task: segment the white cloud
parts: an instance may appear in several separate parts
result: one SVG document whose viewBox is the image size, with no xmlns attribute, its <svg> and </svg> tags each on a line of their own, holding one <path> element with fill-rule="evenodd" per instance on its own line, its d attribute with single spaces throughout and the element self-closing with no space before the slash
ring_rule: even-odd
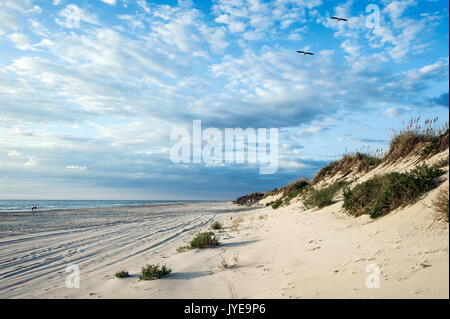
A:
<svg viewBox="0 0 450 319">
<path fill-rule="evenodd" d="M 24 166 L 31 167 L 36 166 L 37 163 L 31 158 L 26 162 L 25 161 Z"/>
<path fill-rule="evenodd" d="M 96 16 L 91 14 L 80 8 L 77 5 L 71 4 L 67 6 L 62 10 L 57 15 L 64 19 L 55 18 L 55 22 L 64 27 L 69 28 L 80 28 L 80 22 L 84 22 L 92 24 L 99 24 Z"/>
<path fill-rule="evenodd" d="M 28 9 L 33 7 L 33 4 L 34 0 L 2 0 L 0 3 L 0 5 L 2 5 L 8 8 L 19 11 L 23 11 L 28 10 Z"/>
<path fill-rule="evenodd" d="M 315 8 L 321 4 L 320 0 L 311 1 L 291 0 L 279 0 L 265 1 L 253 0 L 249 1 L 223 0 L 219 0 L 214 3 L 212 9 L 216 17 L 214 22 L 226 25 L 229 32 L 235 34 L 244 33 L 243 38 L 248 41 L 258 40 L 270 36 L 277 34 L 295 24 L 301 23 L 303 25 L 307 22 L 306 17 L 307 9 Z M 298 38 L 298 36 L 291 34 L 292 39 Z"/>
<path fill-rule="evenodd" d="M 32 9 L 26 10 L 27 15 L 28 14 L 39 13 L 42 13 L 42 9 L 39 6 L 35 5 L 31 8 Z"/>
<path fill-rule="evenodd" d="M 138 6 L 139 6 L 143 9 L 145 13 L 149 14 L 150 13 L 150 9 L 147 4 L 146 1 L 147 0 L 137 0 L 137 2 Z"/>
<path fill-rule="evenodd" d="M 27 35 L 19 33 L 12 33 L 7 36 L 7 39 L 14 43 L 14 44 L 18 49 L 23 50 L 30 50 L 34 48 L 31 45 L 29 37 Z"/>
<path fill-rule="evenodd" d="M 20 152 L 13 150 L 14 151 L 9 151 L 8 154 L 9 157 L 20 157 L 24 155 Z"/>
<path fill-rule="evenodd" d="M 13 30 L 18 30 L 20 26 L 20 22 L 18 17 L 15 14 L 8 11 L 0 7 L 0 36 L 8 32 L 6 31 Z"/>
<path fill-rule="evenodd" d="M 85 170 L 88 168 L 85 166 L 71 165 L 67 165 L 69 166 L 66 166 L 66 169 L 83 170 Z"/>
<path fill-rule="evenodd" d="M 428 13 L 417 15 L 408 13 L 416 7 L 418 2 L 414 0 L 384 1 L 385 7 L 380 6 L 380 25 L 374 28 L 367 27 L 366 22 L 367 17 L 362 13 L 356 16 L 352 14 L 353 8 L 356 2 L 352 0 L 348 0 L 347 2 L 334 8 L 334 14 L 338 16 L 346 17 L 349 22 L 340 23 L 330 19 L 326 16 L 320 17 L 318 20 L 327 27 L 335 30 L 335 37 L 343 39 L 343 43 L 342 48 L 353 57 L 356 55 L 355 47 L 367 47 L 378 50 L 396 62 L 399 63 L 412 53 L 423 52 L 429 44 L 429 37 L 432 33 L 433 28 L 436 24 L 435 21 L 440 20 L 443 15 L 437 11 L 432 14 Z M 354 45 L 348 46 L 350 39 Z"/>
<path fill-rule="evenodd" d="M 110 5 L 116 5 L 116 0 L 101 0 L 101 1 Z"/>
<path fill-rule="evenodd" d="M 384 115 L 390 117 L 395 117 L 406 113 L 411 111 L 411 108 L 409 107 L 398 107 L 394 108 L 389 108 L 380 112 Z"/>
</svg>

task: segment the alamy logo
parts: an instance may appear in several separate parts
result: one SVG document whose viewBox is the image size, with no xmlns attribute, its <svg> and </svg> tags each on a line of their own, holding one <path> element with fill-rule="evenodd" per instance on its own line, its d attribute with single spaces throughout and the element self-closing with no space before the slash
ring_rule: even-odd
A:
<svg viewBox="0 0 450 319">
<path fill-rule="evenodd" d="M 71 265 L 66 267 L 66 272 L 72 272 L 66 278 L 66 287 L 69 288 L 80 288 L 80 273 L 78 265 Z"/>
<path fill-rule="evenodd" d="M 366 21 L 366 26 L 371 29 L 378 28 L 380 25 L 380 10 L 378 6 L 374 4 L 369 4 L 366 8 L 366 13 L 371 13 L 367 16 Z"/>
<path fill-rule="evenodd" d="M 260 174 L 275 174 L 278 168 L 278 128 L 272 128 L 268 129 L 264 128 L 248 128 L 244 130 L 241 128 L 225 128 L 224 135 L 218 128 L 208 128 L 202 131 L 201 120 L 193 120 L 192 140 L 189 130 L 182 128 L 177 128 L 172 131 L 170 137 L 172 141 L 177 141 L 172 147 L 170 151 L 170 157 L 173 163 L 205 163 L 210 164 L 233 163 L 242 163 L 259 164 L 260 166 L 259 170 Z"/>
<path fill-rule="evenodd" d="M 374 264 L 369 264 L 366 268 L 366 272 L 370 272 L 371 274 L 366 277 L 366 287 L 369 288 L 380 288 L 380 270 L 378 265 Z"/>
</svg>

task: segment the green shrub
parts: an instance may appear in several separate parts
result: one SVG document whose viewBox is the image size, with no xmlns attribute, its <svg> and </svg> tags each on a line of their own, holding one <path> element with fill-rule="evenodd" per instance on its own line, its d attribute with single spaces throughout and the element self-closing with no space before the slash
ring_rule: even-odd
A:
<svg viewBox="0 0 450 319">
<path fill-rule="evenodd" d="M 288 195 L 284 200 L 284 205 L 289 205 L 291 200 L 296 197 L 303 193 L 303 191 L 309 187 L 309 184 L 308 184 L 306 185 L 305 185 L 301 188 L 294 191 L 288 194 Z"/>
<path fill-rule="evenodd" d="M 124 270 L 122 270 L 120 271 L 115 273 L 114 276 L 117 278 L 124 278 L 129 276 L 129 275 L 128 271 Z"/>
<path fill-rule="evenodd" d="M 364 182 L 357 185 L 352 189 L 347 187 L 344 189 L 343 196 L 344 201 L 343 208 L 353 215 L 358 216 L 362 214 L 369 214 L 372 219 L 382 216 L 399 207 L 414 203 L 421 195 L 430 190 L 435 186 L 434 180 L 444 172 L 439 169 L 424 164 L 419 166 L 407 173 L 399 173 L 395 172 L 386 174 L 381 176 L 376 176 Z"/>
<path fill-rule="evenodd" d="M 193 238 L 189 244 L 189 248 L 191 249 L 200 248 L 204 248 L 213 246 L 217 246 L 219 243 L 214 233 L 212 232 L 205 232 L 203 233 L 199 233 Z"/>
<path fill-rule="evenodd" d="M 300 189 L 302 189 L 306 186 L 310 184 L 309 180 L 305 177 L 302 177 L 295 182 L 291 183 L 284 187 L 283 187 L 280 189 L 283 193 L 283 197 L 287 196 L 292 193 Z"/>
<path fill-rule="evenodd" d="M 376 176 L 364 182 L 357 185 L 352 189 L 347 186 L 344 187 L 343 192 L 343 206 L 347 211 L 351 211 L 351 215 L 359 216 L 364 213 L 365 207 L 376 198 L 381 191 L 384 186 L 390 182 L 390 179 L 395 176 L 389 174 L 388 175 Z"/>
<path fill-rule="evenodd" d="M 344 187 L 347 183 L 340 181 L 332 184 L 326 187 L 319 189 L 312 189 L 308 196 L 303 202 L 306 207 L 309 208 L 315 207 L 322 208 L 329 205 L 333 203 L 333 199 L 339 190 Z"/>
<path fill-rule="evenodd" d="M 181 246 L 177 248 L 176 251 L 178 253 L 182 253 L 188 250 L 190 248 L 187 246 Z"/>
<path fill-rule="evenodd" d="M 425 146 L 421 151 L 421 155 L 425 156 L 427 155 L 436 153 L 438 150 L 437 143 L 438 143 L 437 139 L 434 139 L 426 144 Z"/>
<path fill-rule="evenodd" d="M 141 268 L 141 274 L 139 275 L 139 279 L 142 280 L 152 280 L 161 278 L 169 274 L 172 270 L 165 265 L 161 266 L 157 265 L 145 265 L 147 266 Z"/>
<path fill-rule="evenodd" d="M 211 224 L 211 229 L 217 230 L 222 229 L 222 224 L 220 222 L 216 221 Z"/>
<path fill-rule="evenodd" d="M 283 202 L 282 199 L 278 199 L 272 204 L 272 208 L 275 209 L 276 209 L 281 206 Z"/>
</svg>

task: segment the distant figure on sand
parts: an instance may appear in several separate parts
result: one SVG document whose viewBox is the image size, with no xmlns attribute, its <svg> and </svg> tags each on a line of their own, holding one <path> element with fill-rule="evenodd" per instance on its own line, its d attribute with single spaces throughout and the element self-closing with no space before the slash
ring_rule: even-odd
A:
<svg viewBox="0 0 450 319">
<path fill-rule="evenodd" d="M 32 207 L 32 211 L 37 210 L 37 205 L 33 205 Z"/>
</svg>

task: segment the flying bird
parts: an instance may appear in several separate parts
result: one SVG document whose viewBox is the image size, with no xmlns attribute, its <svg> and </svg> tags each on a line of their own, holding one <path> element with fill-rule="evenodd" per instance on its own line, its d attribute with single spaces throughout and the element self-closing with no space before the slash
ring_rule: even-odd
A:
<svg viewBox="0 0 450 319">
<path fill-rule="evenodd" d="M 315 55 L 313 53 L 305 51 L 295 51 L 298 53 L 305 55 Z"/>
<path fill-rule="evenodd" d="M 330 17 L 331 19 L 338 20 L 338 22 L 341 21 L 349 21 L 347 19 L 338 17 Z"/>
</svg>

